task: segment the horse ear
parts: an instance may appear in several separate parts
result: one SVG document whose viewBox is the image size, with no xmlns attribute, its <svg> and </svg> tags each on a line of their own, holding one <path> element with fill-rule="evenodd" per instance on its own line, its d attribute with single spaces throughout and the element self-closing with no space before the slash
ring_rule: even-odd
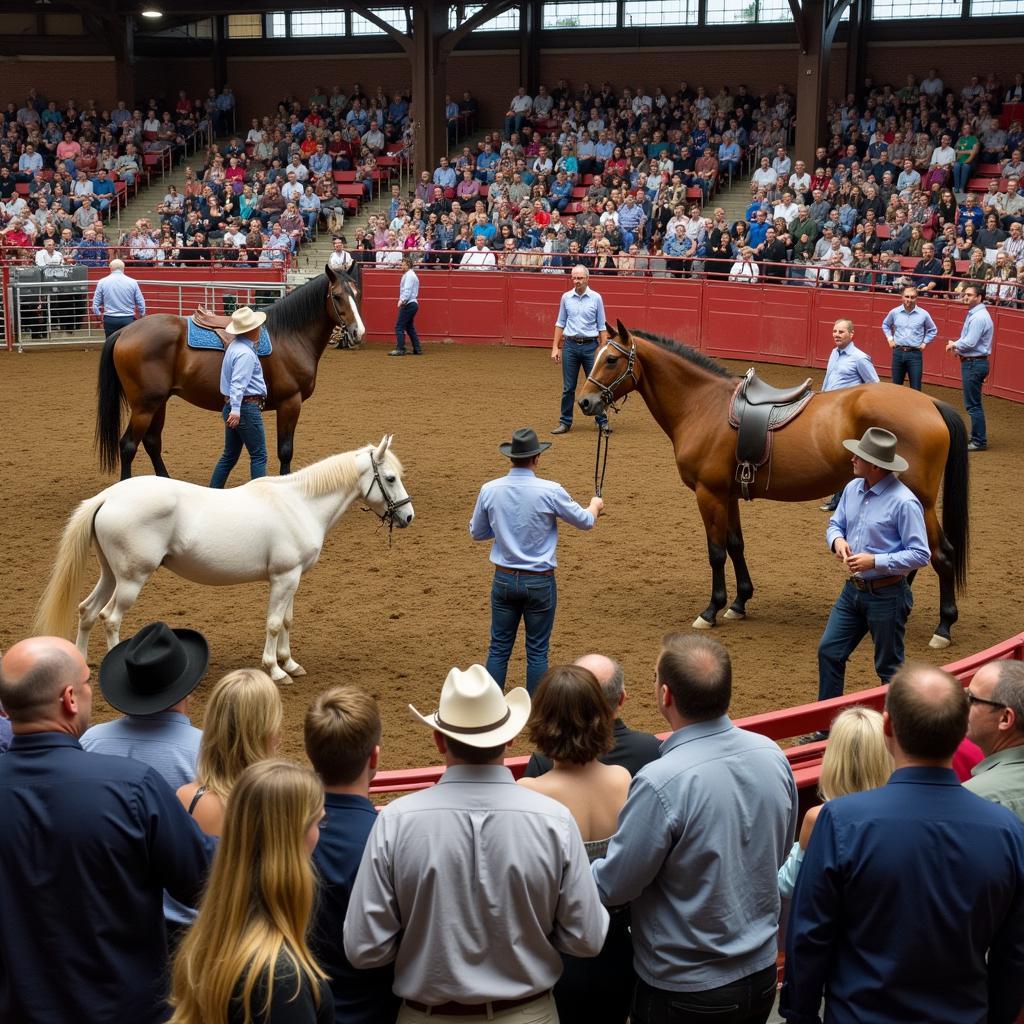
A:
<svg viewBox="0 0 1024 1024">
<path fill-rule="evenodd" d="M 622 323 L 621 320 L 617 320 L 617 329 L 618 335 L 620 339 L 625 340 L 629 338 L 629 332 Z"/>
<path fill-rule="evenodd" d="M 337 274 L 329 264 L 325 264 L 325 274 L 332 285 L 337 282 Z"/>
<path fill-rule="evenodd" d="M 606 321 L 606 331 L 609 336 L 616 336 L 616 329 L 611 324 Z"/>
<path fill-rule="evenodd" d="M 380 443 L 374 453 L 374 459 L 378 462 L 382 461 L 388 449 L 390 443 L 391 435 L 385 434 L 382 438 Z"/>
</svg>

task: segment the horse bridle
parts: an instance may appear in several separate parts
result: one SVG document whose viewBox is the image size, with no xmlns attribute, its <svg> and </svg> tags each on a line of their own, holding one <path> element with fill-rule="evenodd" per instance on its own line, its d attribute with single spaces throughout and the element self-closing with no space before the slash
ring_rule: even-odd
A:
<svg viewBox="0 0 1024 1024">
<path fill-rule="evenodd" d="M 635 372 L 637 353 L 635 342 L 632 342 L 628 350 L 614 340 L 609 339 L 605 344 L 628 358 L 625 370 L 612 382 L 606 385 L 595 379 L 592 372 L 587 377 L 587 381 L 597 388 L 601 396 L 605 408 L 617 413 L 619 409 L 614 396 L 615 389 L 627 379 L 632 379 L 634 386 L 639 386 L 639 379 Z M 628 393 L 620 401 L 624 402 L 628 397 Z"/>
<path fill-rule="evenodd" d="M 372 508 L 363 509 L 374 512 L 378 517 L 382 526 L 387 526 L 389 533 L 389 547 L 391 543 L 395 516 L 398 510 L 403 506 L 412 502 L 410 495 L 396 502 L 385 487 L 380 472 L 380 468 L 371 451 L 369 457 L 374 478 L 364 496 L 368 501 L 375 485 L 380 489 L 386 507 L 383 514 L 378 513 Z"/>
</svg>

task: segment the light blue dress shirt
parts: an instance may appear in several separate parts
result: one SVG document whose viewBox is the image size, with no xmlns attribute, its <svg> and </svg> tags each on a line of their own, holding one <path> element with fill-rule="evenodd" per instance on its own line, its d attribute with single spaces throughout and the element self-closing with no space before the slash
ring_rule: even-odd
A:
<svg viewBox="0 0 1024 1024">
<path fill-rule="evenodd" d="M 513 467 L 506 476 L 488 482 L 481 488 L 469 527 L 472 538 L 478 541 L 494 539 L 489 560 L 496 565 L 512 569 L 539 571 L 556 568 L 557 522 L 560 518 L 581 530 L 588 530 L 594 526 L 595 516 L 572 499 L 565 489 L 557 482 L 537 477 L 531 469 Z"/>
<path fill-rule="evenodd" d="M 261 366 L 252 343 L 247 340 L 240 339 L 231 343 L 226 350 L 222 365 L 220 382 L 221 394 L 229 399 L 231 411 L 239 414 L 243 397 L 247 395 L 267 395 L 267 389 Z"/>
<path fill-rule="evenodd" d="M 994 326 L 990 314 L 984 304 L 980 303 L 969 310 L 963 326 L 960 338 L 956 341 L 956 352 L 963 356 L 979 356 L 991 354 Z"/>
<path fill-rule="evenodd" d="M 869 356 L 851 342 L 842 348 L 835 348 L 830 355 L 822 387 L 822 392 L 838 390 L 866 383 L 878 382 L 879 378 Z"/>
<path fill-rule="evenodd" d="M 399 301 L 399 305 L 414 303 L 418 304 L 419 280 L 415 272 L 410 268 L 402 275 L 400 286 Z"/>
<path fill-rule="evenodd" d="M 92 312 L 97 316 L 101 315 L 123 317 L 135 317 L 137 308 L 139 317 L 147 315 L 145 301 L 138 283 L 125 275 L 123 271 L 115 270 L 98 282 L 92 304 Z"/>
<path fill-rule="evenodd" d="M 919 306 L 909 311 L 909 313 L 902 305 L 889 312 L 883 321 L 882 328 L 887 337 L 893 337 L 896 345 L 922 349 L 933 340 L 937 333 L 937 328 L 930 314 Z"/>
<path fill-rule="evenodd" d="M 574 289 L 563 294 L 560 303 L 556 326 L 562 328 L 565 336 L 599 337 L 600 332 L 607 328 L 602 296 L 588 287 L 581 295 L 577 295 Z"/>
<path fill-rule="evenodd" d="M 872 487 L 865 489 L 865 480 L 857 478 L 847 485 L 829 522 L 826 538 L 830 551 L 837 538 L 845 539 L 854 553 L 867 553 L 875 555 L 875 568 L 858 574 L 863 579 L 907 574 L 928 564 L 931 556 L 921 503 L 915 495 L 891 472 Z"/>
</svg>

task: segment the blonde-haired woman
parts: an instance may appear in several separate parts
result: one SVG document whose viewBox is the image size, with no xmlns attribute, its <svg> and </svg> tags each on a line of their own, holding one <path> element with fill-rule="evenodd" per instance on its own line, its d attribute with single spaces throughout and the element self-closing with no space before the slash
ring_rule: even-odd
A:
<svg viewBox="0 0 1024 1024">
<path fill-rule="evenodd" d="M 309 950 L 306 937 L 317 885 L 311 859 L 324 811 L 322 787 L 310 769 L 273 759 L 248 767 L 234 784 L 227 806 L 222 835 L 196 921 L 176 954 L 172 976 L 172 1024 L 330 1024 L 333 1020 L 333 999 L 325 976 Z"/>
<path fill-rule="evenodd" d="M 884 738 L 881 714 L 873 709 L 857 706 L 842 711 L 832 723 L 822 763 L 818 792 L 823 801 L 880 787 L 886 784 L 893 770 L 893 761 Z M 808 809 L 804 817 L 799 837 L 778 874 L 780 893 L 784 899 L 791 897 L 802 860 L 822 805 L 818 805 Z"/>
<path fill-rule="evenodd" d="M 240 669 L 227 674 L 215 684 L 206 708 L 197 766 L 197 779 L 177 790 L 178 798 L 206 834 L 220 836 L 228 796 L 243 771 L 252 764 L 274 756 L 279 743 L 283 712 L 279 690 L 268 674 L 259 669 Z"/>
</svg>

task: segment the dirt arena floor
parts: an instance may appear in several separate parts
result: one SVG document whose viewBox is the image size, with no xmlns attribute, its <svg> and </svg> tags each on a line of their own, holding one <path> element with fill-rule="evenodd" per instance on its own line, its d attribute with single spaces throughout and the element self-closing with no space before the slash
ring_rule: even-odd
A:
<svg viewBox="0 0 1024 1024">
<path fill-rule="evenodd" d="M 489 623 L 489 546 L 472 542 L 466 529 L 479 486 L 508 468 L 496 448 L 517 426 L 532 424 L 544 438 L 557 421 L 560 374 L 545 350 L 428 345 L 425 358 L 390 359 L 379 344 L 358 352 L 327 351 L 322 361 L 317 391 L 303 409 L 296 444 L 296 466 L 394 434 L 417 516 L 411 529 L 395 532 L 392 549 L 373 518 L 352 508 L 328 539 L 319 564 L 304 580 L 296 596 L 292 651 L 309 673 L 283 690 L 287 718 L 282 753 L 301 757 L 303 714 L 313 694 L 334 683 L 358 684 L 379 698 L 385 722 L 382 768 L 438 763 L 430 734 L 412 721 L 405 704 L 432 711 L 448 668 L 485 660 Z M 626 720 L 635 727 L 662 730 L 652 693 L 652 666 L 664 632 L 689 626 L 707 602 L 710 585 L 704 534 L 693 495 L 678 481 L 669 443 L 636 395 L 616 418 L 605 484 L 607 514 L 591 534 L 563 528 L 559 546 L 559 605 L 551 651 L 553 663 L 595 649 L 621 659 L 627 674 Z M 0 354 L 4 538 L 0 563 L 0 648 L 26 636 L 63 525 L 76 503 L 114 482 L 99 473 L 92 441 L 97 350 Z M 739 716 L 800 704 L 816 697 L 816 645 L 842 574 L 824 546 L 825 514 L 814 504 L 757 503 L 743 508 L 748 558 L 756 589 L 746 621 L 722 623 L 715 632 L 733 654 L 736 678 L 733 714 Z M 907 639 L 908 657 L 942 664 L 996 643 L 1020 630 L 1020 555 L 1013 536 L 1020 509 L 1020 468 L 1024 463 L 1024 408 L 987 398 L 991 450 L 972 458 L 971 574 L 952 648 L 937 653 L 926 646 L 937 620 L 937 582 L 930 569 L 919 575 Z M 204 631 L 213 656 L 192 717 L 201 722 L 205 692 L 227 670 L 257 662 L 263 646 L 266 588 L 203 588 L 159 571 L 124 622 L 122 637 L 155 618 Z M 217 417 L 174 399 L 170 407 L 163 451 L 172 474 L 205 485 L 221 448 L 222 428 Z M 585 504 L 593 490 L 595 426 L 580 417 L 544 458 L 541 468 Z M 863 643 L 848 671 L 848 689 L 874 686 L 870 642 Z M 762 367 L 765 377 L 782 386 L 805 376 L 800 368 Z M 509 674 L 510 685 L 525 679 L 521 638 Z M 103 656 L 102 630 L 92 634 L 91 662 Z M 112 714 L 96 691 L 94 721 Z M 232 482 L 248 479 L 244 455 Z M 135 470 L 152 472 L 147 458 L 140 452 Z M 946 391 L 940 395 L 961 409 L 960 394 Z M 268 415 L 268 442 L 274 443 L 273 420 Z"/>
</svg>

